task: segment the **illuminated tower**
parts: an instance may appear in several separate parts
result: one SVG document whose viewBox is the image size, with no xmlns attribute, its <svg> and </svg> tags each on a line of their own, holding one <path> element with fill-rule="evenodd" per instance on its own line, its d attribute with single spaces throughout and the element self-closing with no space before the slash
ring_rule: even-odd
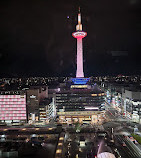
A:
<svg viewBox="0 0 141 158">
<path fill-rule="evenodd" d="M 72 36 L 75 38 L 77 38 L 77 67 L 76 74 L 76 78 L 82 78 L 84 77 L 83 66 L 83 51 L 82 40 L 87 34 L 86 32 L 82 31 L 81 16 L 80 9 L 79 7 L 78 20 L 78 24 L 76 26 L 76 32 L 72 33 Z"/>
</svg>

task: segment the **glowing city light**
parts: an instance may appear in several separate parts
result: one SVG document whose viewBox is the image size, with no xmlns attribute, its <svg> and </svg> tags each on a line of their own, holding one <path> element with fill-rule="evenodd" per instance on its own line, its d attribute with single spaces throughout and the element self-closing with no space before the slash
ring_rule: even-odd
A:
<svg viewBox="0 0 141 158">
<path fill-rule="evenodd" d="M 61 149 L 57 149 L 56 153 L 58 154 L 63 152 L 62 151 Z"/>
<path fill-rule="evenodd" d="M 64 140 L 64 138 L 62 137 L 60 137 L 59 140 Z"/>
</svg>

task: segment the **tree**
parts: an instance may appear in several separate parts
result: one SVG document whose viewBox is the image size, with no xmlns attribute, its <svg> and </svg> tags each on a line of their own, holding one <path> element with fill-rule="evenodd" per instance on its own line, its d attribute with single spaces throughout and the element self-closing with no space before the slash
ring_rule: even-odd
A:
<svg viewBox="0 0 141 158">
<path fill-rule="evenodd" d="M 81 128 L 80 124 L 81 125 L 78 121 L 74 123 L 73 123 L 75 127 L 75 131 L 78 132 L 80 132 Z"/>
</svg>

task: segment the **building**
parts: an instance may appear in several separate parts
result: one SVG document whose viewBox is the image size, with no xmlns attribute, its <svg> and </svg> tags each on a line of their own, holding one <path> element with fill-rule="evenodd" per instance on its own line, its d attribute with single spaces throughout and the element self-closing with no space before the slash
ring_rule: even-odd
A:
<svg viewBox="0 0 141 158">
<path fill-rule="evenodd" d="M 132 121 L 136 122 L 141 123 L 141 91 L 136 89 L 125 89 L 125 91 L 122 95 L 122 96 L 124 103 L 124 114 L 127 118 L 132 119 Z"/>
<path fill-rule="evenodd" d="M 122 93 L 123 93 L 125 89 L 125 85 L 121 84 L 109 83 L 104 84 L 106 83 L 102 83 L 102 86 L 101 86 L 104 91 L 105 91 L 106 95 L 106 101 L 110 104 L 117 110 L 122 113 L 123 113 L 123 109 L 122 98 Z"/>
<path fill-rule="evenodd" d="M 121 112 L 121 114 L 128 118 L 130 120 L 136 122 L 141 122 L 141 92 L 140 87 L 136 86 L 136 84 L 129 84 L 131 85 L 124 83 L 126 84 L 120 83 L 121 84 L 115 83 L 108 83 L 104 88 L 103 88 L 106 93 L 106 99 L 108 103 L 109 103 L 120 112 Z"/>
<path fill-rule="evenodd" d="M 95 123 L 99 122 L 104 118 L 102 118 L 105 111 L 104 106 L 104 96 L 105 96 L 104 92 L 100 90 L 96 84 L 92 86 L 84 85 L 71 85 L 69 89 L 68 88 L 68 87 L 61 88 L 56 94 L 56 106 L 57 114 L 59 117 L 60 122 L 65 122 L 70 123 L 74 121 L 85 122 L 83 121 L 90 123 Z"/>
<path fill-rule="evenodd" d="M 42 121 L 48 123 L 53 119 L 55 118 L 56 114 L 56 110 L 54 102 L 54 98 L 50 99 L 47 98 L 45 99 L 40 103 L 39 110 L 39 117 L 40 121 Z"/>
<path fill-rule="evenodd" d="M 53 96 L 52 101 L 48 106 L 48 111 L 50 121 L 51 119 L 55 119 L 56 117 L 56 107 L 55 98 Z"/>
<path fill-rule="evenodd" d="M 40 102 L 41 102 L 46 98 L 48 97 L 48 87 L 46 86 L 34 86 L 36 87 L 31 87 L 31 88 L 27 90 L 27 101 L 28 115 L 28 119 L 31 121 L 38 121 L 39 119 L 39 106 Z"/>
<path fill-rule="evenodd" d="M 2 91 L 4 92 L 0 92 L 0 120 L 3 122 L 9 123 L 16 122 L 27 122 L 27 115 L 26 98 L 26 94 L 22 91 Z"/>
<path fill-rule="evenodd" d="M 39 110 L 39 120 L 43 122 L 49 122 L 48 115 L 47 116 L 48 112 L 48 106 L 44 105 L 40 105 Z"/>
</svg>

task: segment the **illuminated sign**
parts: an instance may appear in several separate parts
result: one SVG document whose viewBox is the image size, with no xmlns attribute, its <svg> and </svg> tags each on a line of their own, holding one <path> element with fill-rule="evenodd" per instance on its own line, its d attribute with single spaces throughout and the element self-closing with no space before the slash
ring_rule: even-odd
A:
<svg viewBox="0 0 141 158">
<path fill-rule="evenodd" d="M 33 95 L 31 95 L 31 96 L 29 97 L 33 99 L 37 97 Z"/>
<path fill-rule="evenodd" d="M 89 78 L 71 78 L 71 81 L 76 85 L 84 85 L 91 79 Z"/>
<path fill-rule="evenodd" d="M 71 85 L 71 88 L 87 88 L 87 85 Z"/>
</svg>

